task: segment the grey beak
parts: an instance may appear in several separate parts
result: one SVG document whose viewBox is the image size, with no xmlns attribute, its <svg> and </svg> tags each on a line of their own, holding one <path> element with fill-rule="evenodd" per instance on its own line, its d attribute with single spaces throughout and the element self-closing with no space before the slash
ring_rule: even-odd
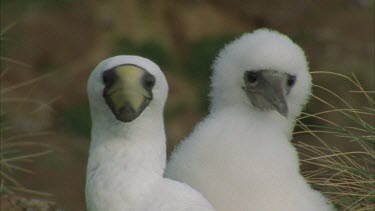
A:
<svg viewBox="0 0 375 211">
<path fill-rule="evenodd" d="M 286 99 L 287 88 L 286 85 L 287 75 L 283 73 L 272 71 L 265 70 L 256 72 L 256 75 L 246 76 L 244 77 L 245 81 L 245 85 L 244 89 L 253 106 L 263 111 L 275 110 L 283 116 L 287 117 L 288 113 L 288 105 Z M 256 82 L 253 81 L 256 77 Z"/>
<path fill-rule="evenodd" d="M 283 88 L 285 87 L 277 85 L 272 85 L 271 91 L 272 90 L 273 90 L 273 94 L 268 95 L 268 99 L 269 101 L 272 105 L 274 109 L 275 110 L 279 112 L 282 115 L 286 117 L 287 117 L 288 113 L 288 106 L 286 101 L 286 97 Z"/>
</svg>

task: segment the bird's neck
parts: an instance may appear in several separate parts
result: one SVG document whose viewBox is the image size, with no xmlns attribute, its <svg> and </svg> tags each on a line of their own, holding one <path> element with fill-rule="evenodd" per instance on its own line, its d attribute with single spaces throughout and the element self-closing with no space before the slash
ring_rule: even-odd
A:
<svg viewBox="0 0 375 211">
<path fill-rule="evenodd" d="M 116 121 L 108 124 L 94 120 L 92 131 L 92 141 L 90 147 L 87 174 L 87 186 L 89 186 L 91 193 L 100 192 L 104 193 L 98 197 L 105 199 L 108 197 L 108 201 L 112 200 L 113 196 L 117 194 L 123 198 L 129 200 L 129 204 L 136 203 L 152 190 L 152 186 L 158 183 L 162 177 L 165 168 L 166 156 L 165 136 L 163 119 L 162 114 L 146 118 L 140 117 L 130 123 L 125 123 Z M 105 194 L 106 193 L 104 189 L 108 189 L 109 194 Z"/>
<path fill-rule="evenodd" d="M 127 165 L 133 171 L 137 171 L 135 170 L 154 172 L 157 170 L 163 169 L 165 165 L 165 148 L 166 142 L 164 127 L 162 121 L 157 121 L 154 119 L 148 122 L 144 122 L 144 124 L 137 124 L 129 126 L 124 126 L 122 122 L 114 127 L 110 127 L 106 128 L 101 125 L 93 125 L 92 136 L 92 141 L 90 147 L 90 153 L 89 158 L 94 157 L 102 164 L 113 165 L 113 162 L 118 161 Z M 159 175 L 163 175 L 161 171 Z"/>
</svg>

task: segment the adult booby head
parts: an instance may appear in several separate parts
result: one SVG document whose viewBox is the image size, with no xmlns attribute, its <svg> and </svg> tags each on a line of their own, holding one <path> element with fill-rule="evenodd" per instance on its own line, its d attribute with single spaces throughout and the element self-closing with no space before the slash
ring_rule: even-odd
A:
<svg viewBox="0 0 375 211">
<path fill-rule="evenodd" d="M 164 75 L 156 64 L 145 58 L 134 56 L 115 56 L 101 62 L 95 69 L 90 76 L 87 89 L 89 98 L 92 117 L 96 117 L 108 120 L 112 122 L 122 122 L 126 123 L 138 119 L 143 113 L 150 112 L 162 112 L 168 93 L 168 86 Z M 93 120 L 93 123 L 98 122 Z"/>
<path fill-rule="evenodd" d="M 238 104 L 245 104 L 254 109 L 265 112 L 271 112 L 276 111 L 282 115 L 293 119 L 298 116 L 303 107 L 306 103 L 311 91 L 311 77 L 308 71 L 308 65 L 303 50 L 286 36 L 275 31 L 267 29 L 260 29 L 251 33 L 245 34 L 236 40 L 228 44 L 219 54 L 213 65 L 212 88 L 211 94 L 213 110 L 223 107 Z"/>
</svg>

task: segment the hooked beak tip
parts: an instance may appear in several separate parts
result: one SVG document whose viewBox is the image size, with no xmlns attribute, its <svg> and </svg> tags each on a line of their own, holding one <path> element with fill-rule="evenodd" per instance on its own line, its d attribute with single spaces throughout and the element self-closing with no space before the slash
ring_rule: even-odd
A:
<svg viewBox="0 0 375 211">
<path fill-rule="evenodd" d="M 278 112 L 285 117 L 288 117 L 288 109 L 287 105 L 281 105 L 276 109 L 277 111 Z"/>
</svg>

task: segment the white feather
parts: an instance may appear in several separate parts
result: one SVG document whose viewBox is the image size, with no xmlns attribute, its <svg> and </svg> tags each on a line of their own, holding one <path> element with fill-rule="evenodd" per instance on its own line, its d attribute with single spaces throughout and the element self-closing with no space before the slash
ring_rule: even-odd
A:
<svg viewBox="0 0 375 211">
<path fill-rule="evenodd" d="M 156 64 L 145 58 L 134 56 L 117 56 L 105 60 L 98 65 L 92 73 L 88 82 L 88 91 L 92 120 L 92 126 L 91 141 L 87 171 L 86 194 L 87 210 L 92 211 L 103 211 L 107 210 L 116 211 L 144 211 L 148 210 L 157 211 L 214 210 L 202 195 L 187 185 L 182 183 L 163 178 L 166 159 L 165 132 L 164 133 L 163 111 L 168 92 L 168 86 L 164 75 Z M 128 123 L 121 122 L 117 120 L 105 102 L 103 95 L 104 85 L 102 81 L 102 75 L 103 71 L 122 64 L 134 64 L 143 68 L 156 77 L 156 83 L 153 89 L 153 99 L 139 117 Z"/>
<path fill-rule="evenodd" d="M 217 210 L 226 211 L 232 210 L 241 211 L 321 211 L 332 210 L 331 206 L 322 194 L 312 189 L 300 174 L 298 155 L 290 141 L 295 119 L 299 115 L 311 92 L 311 77 L 308 71 L 308 65 L 303 51 L 286 36 L 274 31 L 266 29 L 261 29 L 242 36 L 228 45 L 222 50 L 214 63 L 211 88 L 211 104 L 210 113 L 174 151 L 167 167 L 166 174 L 170 178 L 185 182 L 200 191 L 212 204 Z M 296 75 L 297 81 L 287 97 L 289 113 L 287 118 L 274 111 L 261 111 L 253 107 L 242 88 L 244 84 L 243 79 L 244 72 L 248 70 L 260 70 L 260 69 L 280 71 Z"/>
</svg>

